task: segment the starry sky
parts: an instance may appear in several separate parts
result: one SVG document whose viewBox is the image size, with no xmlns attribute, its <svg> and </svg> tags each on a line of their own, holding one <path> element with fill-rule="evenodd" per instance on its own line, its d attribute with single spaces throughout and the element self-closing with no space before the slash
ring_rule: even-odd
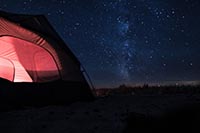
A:
<svg viewBox="0 0 200 133">
<path fill-rule="evenodd" d="M 185 81 L 200 80 L 200 4 L 199 0 L 0 0 L 0 10 L 17 13 L 32 14 L 44 14 L 58 33 L 82 64 L 85 68 L 93 83 L 96 88 L 101 87 L 110 87 L 117 86 L 121 84 L 127 84 L 132 85 L 140 83 L 159 83 L 169 81 Z"/>
</svg>

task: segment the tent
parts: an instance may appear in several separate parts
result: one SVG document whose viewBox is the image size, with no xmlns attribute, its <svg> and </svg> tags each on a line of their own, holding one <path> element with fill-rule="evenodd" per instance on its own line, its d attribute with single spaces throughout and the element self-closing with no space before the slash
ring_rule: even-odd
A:
<svg viewBox="0 0 200 133">
<path fill-rule="evenodd" d="M 66 102 L 78 100 L 90 99 L 94 96 L 87 81 L 82 70 L 82 65 L 65 43 L 59 36 L 44 15 L 34 15 L 16 14 L 0 11 L 0 79 L 0 100 L 6 99 L 11 103 L 17 104 L 19 103 L 34 104 L 50 102 L 62 102 Z"/>
</svg>

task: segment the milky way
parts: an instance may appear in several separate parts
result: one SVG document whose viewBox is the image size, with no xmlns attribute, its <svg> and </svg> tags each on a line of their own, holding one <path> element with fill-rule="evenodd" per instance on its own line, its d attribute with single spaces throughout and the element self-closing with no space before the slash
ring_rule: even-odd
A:
<svg viewBox="0 0 200 133">
<path fill-rule="evenodd" d="M 75 55 L 86 69 L 93 82 L 96 87 L 111 86 L 117 86 L 124 83 L 129 84 L 146 83 L 170 81 L 199 80 L 200 78 L 200 53 L 199 55 L 200 47 L 200 2 L 197 0 L 184 0 L 180 1 L 168 0 L 98 0 L 51 0 L 47 1 L 29 0 L 0 0 L 0 9 L 6 11 L 18 13 L 33 14 L 44 14 Z"/>
</svg>

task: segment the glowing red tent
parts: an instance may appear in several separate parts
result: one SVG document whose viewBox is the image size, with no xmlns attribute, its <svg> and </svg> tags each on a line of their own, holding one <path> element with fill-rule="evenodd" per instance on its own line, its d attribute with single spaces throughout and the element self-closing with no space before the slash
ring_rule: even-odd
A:
<svg viewBox="0 0 200 133">
<path fill-rule="evenodd" d="M 55 31 L 46 18 L 42 15 L 25 15 L 8 13 L 4 12 L 0 12 L 0 78 L 6 79 L 12 82 L 17 83 L 45 83 L 57 81 L 59 80 L 66 83 L 69 81 L 72 87 L 72 83 L 85 85 L 85 88 L 89 88 L 87 83 L 82 72 L 80 63 L 64 42 Z"/>
</svg>

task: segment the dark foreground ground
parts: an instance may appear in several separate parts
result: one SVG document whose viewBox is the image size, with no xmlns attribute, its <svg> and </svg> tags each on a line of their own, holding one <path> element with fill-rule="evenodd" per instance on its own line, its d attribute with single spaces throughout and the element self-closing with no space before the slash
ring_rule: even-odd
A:
<svg viewBox="0 0 200 133">
<path fill-rule="evenodd" d="M 153 133 L 157 132 L 161 133 L 170 132 L 181 132 L 183 131 L 191 133 L 194 132 L 200 132 L 200 94 L 185 94 L 181 93 L 171 94 L 149 94 L 145 93 L 145 94 L 136 95 L 132 93 L 133 94 L 118 94 L 101 97 L 99 97 L 95 100 L 90 102 L 78 102 L 65 106 L 47 106 L 38 108 L 28 107 L 22 110 L 12 110 L 5 112 L 0 112 L 0 132 L 3 133 L 138 133 L 142 132 Z"/>
</svg>

